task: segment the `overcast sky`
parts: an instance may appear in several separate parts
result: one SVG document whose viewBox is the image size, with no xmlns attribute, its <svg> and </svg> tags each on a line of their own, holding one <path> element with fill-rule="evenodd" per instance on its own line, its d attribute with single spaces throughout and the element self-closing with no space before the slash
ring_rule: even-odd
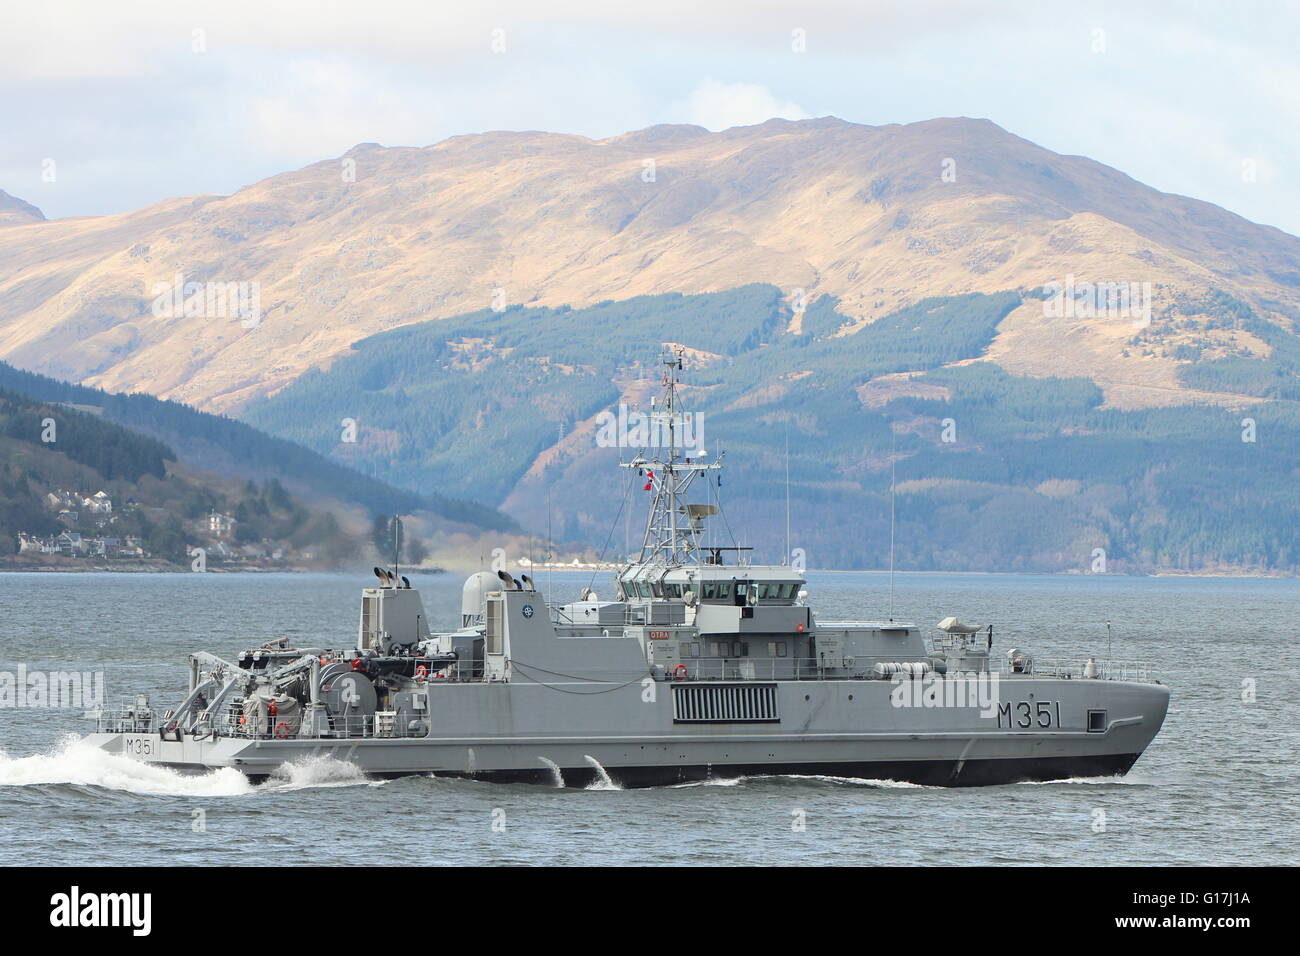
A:
<svg viewBox="0 0 1300 956">
<path fill-rule="evenodd" d="M 133 209 L 169 196 L 230 192 L 270 175 L 341 154 L 358 142 L 423 146 L 457 134 L 497 129 L 538 129 L 603 137 L 664 122 L 692 122 L 715 130 L 769 119 L 829 115 L 864 124 L 904 123 L 942 116 L 984 117 L 1053 151 L 1090 156 L 1163 190 L 1209 200 L 1252 219 L 1300 234 L 1300 192 L 1294 185 L 1300 153 L 1300 4 L 1280 2 L 1071 3 L 832 0 L 706 0 L 445 2 L 441 0 L 327 0 L 311 4 L 271 0 L 0 0 L 0 188 L 38 205 L 52 218 Z"/>
</svg>

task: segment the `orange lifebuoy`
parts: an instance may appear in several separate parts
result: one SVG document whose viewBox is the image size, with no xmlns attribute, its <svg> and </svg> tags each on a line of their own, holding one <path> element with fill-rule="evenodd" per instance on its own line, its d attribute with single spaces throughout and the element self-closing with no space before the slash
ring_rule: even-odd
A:
<svg viewBox="0 0 1300 956">
<path fill-rule="evenodd" d="M 420 664 L 415 668 L 415 680 L 427 680 L 428 673 L 428 669 L 426 665 Z"/>
<path fill-rule="evenodd" d="M 290 729 L 287 723 L 282 721 L 275 726 L 275 736 L 279 739 L 287 739 L 290 735 Z"/>
<path fill-rule="evenodd" d="M 689 671 L 685 664 L 679 663 L 672 671 L 674 679 L 679 680 L 686 679 L 689 675 Z"/>
</svg>

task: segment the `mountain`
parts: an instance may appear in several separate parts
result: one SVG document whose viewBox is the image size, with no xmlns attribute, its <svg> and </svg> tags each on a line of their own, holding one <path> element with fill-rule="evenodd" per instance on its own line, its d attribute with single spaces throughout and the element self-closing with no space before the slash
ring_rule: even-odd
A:
<svg viewBox="0 0 1300 956">
<path fill-rule="evenodd" d="M 558 540 L 606 548 L 606 557 L 636 545 L 648 498 L 639 479 L 616 466 L 639 446 L 609 447 L 606 414 L 644 412 L 659 389 L 658 342 L 680 351 L 687 367 L 681 403 L 695 415 L 692 447 L 727 456 L 726 479 L 696 497 L 726 505 L 712 532 L 717 544 L 755 546 L 762 560 L 785 559 L 787 471 L 790 477 L 790 547 L 800 549 L 811 567 L 881 567 L 889 565 L 891 458 L 897 471 L 897 564 L 903 569 L 1137 571 L 1300 570 L 1299 402 L 1273 399 L 1254 403 L 1249 417 L 1211 404 L 1129 410 L 1106 408 L 1103 389 L 1089 379 L 1014 376 L 984 358 L 1011 316 L 1040 300 L 1017 291 L 930 298 L 844 333 L 848 318 L 826 296 L 796 317 L 775 286 L 751 285 L 719 294 L 646 296 L 579 309 L 515 308 L 411 325 L 366 338 L 333 364 L 246 408 L 249 421 L 343 460 L 363 461 L 393 483 L 496 503 L 532 528 L 551 528 Z M 1241 360 L 1244 382 L 1293 392 L 1300 378 L 1293 358 Z M 359 417 L 360 438 L 345 445 L 328 425 L 349 409 Z M 1242 304 L 1219 303 L 1221 310 L 1241 309 L 1245 325 L 1259 320 Z"/>
<path fill-rule="evenodd" d="M 0 227 L 11 225 L 17 225 L 45 221 L 45 216 L 39 208 L 7 193 L 0 189 Z"/>
<path fill-rule="evenodd" d="M 949 119 L 873 128 L 826 118 L 725 130 L 666 125 L 603 140 L 536 132 L 465 135 L 423 149 L 358 145 L 347 154 L 222 195 L 172 199 L 123 215 L 29 223 L 0 231 L 0 355 L 22 368 L 118 392 L 141 391 L 232 416 L 415 494 L 469 500 L 483 513 L 459 512 L 490 528 L 497 510 L 565 541 L 617 551 L 635 540 L 633 486 L 594 436 L 601 411 L 648 402 L 661 345 L 686 349 L 690 398 L 729 453 L 727 537 L 784 552 L 785 448 L 789 442 L 793 538 L 813 566 L 878 567 L 887 563 L 890 462 L 896 466 L 899 566 L 980 570 L 1111 570 L 1300 571 L 1296 532 L 1300 385 L 1300 240 L 1200 201 L 1162 193 L 1084 157 L 1057 155 L 983 120 Z M 188 425 L 157 434 L 184 454 Z M 305 487 L 327 469 L 294 466 Z M 356 423 L 356 442 L 341 440 L 343 422 Z M 205 454 L 234 443 L 213 438 Z"/>
<path fill-rule="evenodd" d="M 795 122 L 779 120 L 715 134 L 690 126 L 660 126 L 603 140 L 536 132 L 459 136 L 427 148 L 356 147 L 344 156 L 267 179 L 231 195 L 171 199 L 132 213 L 38 223 L 0 231 L 0 356 L 24 368 L 115 390 L 143 390 L 212 411 L 235 411 L 346 353 L 355 341 L 389 328 L 511 304 L 575 308 L 647 294 L 719 292 L 753 283 L 774 284 L 787 298 L 831 296 L 853 328 L 930 297 L 1032 289 L 1067 281 L 1151 283 L 1152 327 L 1135 338 L 1131 322 L 1098 316 L 1044 323 L 1042 303 L 1028 301 L 1003 320 L 984 357 L 1015 375 L 1088 377 L 1100 386 L 1109 406 L 1135 408 L 1203 401 L 1239 406 L 1238 372 L 1229 366 L 1186 378 L 1189 362 L 1243 362 L 1272 355 L 1274 338 L 1293 336 L 1300 305 L 1300 240 L 1203 202 L 1159 192 L 1090 159 L 1055 154 L 983 120 L 948 119 L 873 128 L 827 118 Z M 261 321 L 247 329 L 238 319 L 154 309 L 158 291 L 179 275 L 189 282 L 258 282 Z M 1220 295 L 1245 304 L 1265 332 L 1229 327 L 1205 309 Z"/>
<path fill-rule="evenodd" d="M 279 480 L 308 499 L 329 499 L 360 507 L 370 514 L 428 512 L 446 521 L 475 528 L 510 530 L 515 522 L 491 508 L 433 493 L 420 494 L 388 485 L 291 442 L 264 434 L 247 424 L 221 416 L 201 412 L 174 401 L 161 400 L 146 394 L 113 394 L 31 373 L 0 362 L 0 388 L 33 401 L 71 406 L 168 443 L 170 456 L 198 469 L 248 480 Z"/>
</svg>

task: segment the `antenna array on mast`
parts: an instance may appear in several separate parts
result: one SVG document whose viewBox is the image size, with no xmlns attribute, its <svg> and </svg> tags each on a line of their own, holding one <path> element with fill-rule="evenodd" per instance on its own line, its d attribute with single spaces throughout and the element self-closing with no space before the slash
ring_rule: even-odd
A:
<svg viewBox="0 0 1300 956">
<path fill-rule="evenodd" d="M 653 454 L 643 450 L 630 461 L 621 463 L 622 467 L 635 468 L 647 480 L 646 489 L 654 493 L 638 562 L 656 562 L 671 565 L 698 563 L 701 558 L 700 536 L 703 531 L 705 518 L 718 512 L 717 505 L 685 505 L 683 497 L 700 473 L 722 469 L 721 461 L 706 463 L 701 460 L 708 452 L 702 448 L 693 451 L 679 447 L 679 430 L 685 430 L 689 416 L 680 412 L 677 393 L 678 377 L 683 367 L 683 348 L 665 351 L 662 358 L 664 395 L 662 404 L 652 404 L 649 416 L 652 440 L 657 442 L 660 436 L 667 436 L 666 446 L 655 443 Z"/>
</svg>

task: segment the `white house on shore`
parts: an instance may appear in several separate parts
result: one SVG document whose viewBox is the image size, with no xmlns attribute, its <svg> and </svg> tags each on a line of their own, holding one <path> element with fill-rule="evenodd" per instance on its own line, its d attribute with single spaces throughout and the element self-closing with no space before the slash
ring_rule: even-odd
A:
<svg viewBox="0 0 1300 956">
<path fill-rule="evenodd" d="M 80 534 L 75 532 L 65 531 L 55 539 L 59 552 L 71 555 L 81 555 L 87 553 L 87 544 Z"/>
<path fill-rule="evenodd" d="M 111 498 L 105 491 L 101 490 L 89 497 L 81 499 L 81 509 L 91 514 L 102 515 L 111 514 L 113 509 Z"/>
<path fill-rule="evenodd" d="M 209 516 L 209 532 L 216 538 L 227 538 L 233 535 L 236 521 L 233 517 L 213 511 Z"/>
</svg>

